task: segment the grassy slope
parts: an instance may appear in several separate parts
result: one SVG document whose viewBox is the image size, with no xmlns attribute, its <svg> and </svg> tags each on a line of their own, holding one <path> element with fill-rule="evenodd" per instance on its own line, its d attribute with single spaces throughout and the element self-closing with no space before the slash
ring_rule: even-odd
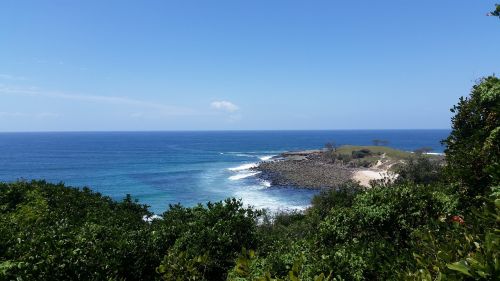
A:
<svg viewBox="0 0 500 281">
<path fill-rule="evenodd" d="M 401 160 L 408 159 L 414 153 L 399 150 L 388 147 L 382 146 L 359 146 L 349 145 L 340 146 L 337 150 L 338 153 L 347 155 L 351 155 L 353 151 L 355 151 L 363 149 L 367 149 L 371 151 L 372 153 L 377 154 L 381 154 L 385 153 L 387 158 L 388 157 L 395 160 Z"/>
<path fill-rule="evenodd" d="M 382 160 L 384 164 L 381 168 L 388 167 L 392 170 L 396 169 L 399 164 L 404 161 L 416 156 L 414 153 L 400 150 L 384 146 L 365 146 L 345 145 L 337 148 L 337 153 L 344 155 L 352 155 L 352 151 L 358 151 L 364 149 L 370 150 L 372 154 L 363 158 L 356 159 L 352 159 L 350 162 L 356 166 L 365 167 L 371 167 L 376 164 L 380 160 Z M 443 156 L 435 155 L 427 155 L 429 154 L 423 156 L 440 162 L 443 158 Z M 382 159 L 382 155 L 385 154 L 383 161 Z"/>
</svg>

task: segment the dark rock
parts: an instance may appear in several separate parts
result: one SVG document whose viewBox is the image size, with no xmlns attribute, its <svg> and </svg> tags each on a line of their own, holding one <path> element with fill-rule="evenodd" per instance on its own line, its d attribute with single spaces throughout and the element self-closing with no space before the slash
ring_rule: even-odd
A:
<svg viewBox="0 0 500 281">
<path fill-rule="evenodd" d="M 353 170 L 342 164 L 332 163 L 326 163 L 323 159 L 321 150 L 312 150 L 308 151 L 289 152 L 284 153 L 271 161 L 261 162 L 254 170 L 260 171 L 259 177 L 270 182 L 273 186 L 291 186 L 316 189 L 325 188 L 335 188 L 350 180 L 352 175 Z"/>
</svg>

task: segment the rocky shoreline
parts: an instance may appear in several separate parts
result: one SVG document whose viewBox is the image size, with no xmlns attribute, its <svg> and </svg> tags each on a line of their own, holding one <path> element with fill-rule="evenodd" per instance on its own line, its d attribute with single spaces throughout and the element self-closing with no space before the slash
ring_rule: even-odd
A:
<svg viewBox="0 0 500 281">
<path fill-rule="evenodd" d="M 385 178 L 398 176 L 388 171 L 392 166 L 403 161 L 401 157 L 394 157 L 393 151 L 400 153 L 402 152 L 388 148 L 382 147 L 390 152 L 388 153 L 370 147 L 372 150 L 362 147 L 356 149 L 364 149 L 370 151 L 368 156 L 361 161 L 361 159 L 351 159 L 345 160 L 345 155 L 349 155 L 354 154 L 360 150 L 351 149 L 340 151 L 330 151 L 326 149 L 297 151 L 286 152 L 272 158 L 267 161 L 260 162 L 257 166 L 251 169 L 259 173 L 258 177 L 268 182 L 273 186 L 293 187 L 313 189 L 330 188 L 336 188 L 349 181 L 355 181 L 366 187 L 370 187 L 369 181 Z M 368 165 L 364 162 L 369 160 Z"/>
<path fill-rule="evenodd" d="M 353 174 L 353 170 L 342 164 L 338 163 L 329 163 L 323 160 L 323 150 L 307 150 L 303 151 L 293 151 L 283 153 L 267 161 L 261 162 L 253 169 L 260 172 L 258 176 L 262 179 L 268 181 L 274 186 L 290 186 L 315 189 L 326 188 L 333 188 L 343 184 L 351 179 Z"/>
<path fill-rule="evenodd" d="M 288 155 L 271 161 L 261 162 L 258 166 L 252 169 L 260 172 L 258 175 L 260 178 L 269 182 L 274 186 L 290 186 L 316 189 L 323 188 L 332 188 L 340 185 L 351 179 L 353 171 L 343 165 L 337 164 L 322 163 L 321 161 L 312 160 L 309 155 Z"/>
</svg>

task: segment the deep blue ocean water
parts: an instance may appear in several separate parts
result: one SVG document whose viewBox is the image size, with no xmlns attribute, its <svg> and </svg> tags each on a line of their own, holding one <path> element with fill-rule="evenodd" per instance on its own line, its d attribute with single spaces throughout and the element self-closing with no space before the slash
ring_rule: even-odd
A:
<svg viewBox="0 0 500 281">
<path fill-rule="evenodd" d="M 141 203 L 148 204 L 155 213 L 161 213 L 171 204 L 180 203 L 187 206 L 234 197 L 241 198 L 245 203 L 260 208 L 280 209 L 305 208 L 309 203 L 315 191 L 301 189 L 269 187 L 268 183 L 261 181 L 247 168 L 258 161 L 287 150 L 313 149 L 322 148 L 325 143 L 334 141 L 338 144 L 370 145 L 373 139 L 387 139 L 391 147 L 409 151 L 425 146 L 433 148 L 436 153 L 444 151 L 439 142 L 448 135 L 449 130 L 341 130 L 335 131 L 231 131 L 209 132 L 109 132 L 33 133 L 0 133 L 0 181 L 13 181 L 19 179 L 45 179 L 51 182 L 62 182 L 77 187 L 87 186 L 115 199 L 122 199 L 128 192 Z"/>
</svg>

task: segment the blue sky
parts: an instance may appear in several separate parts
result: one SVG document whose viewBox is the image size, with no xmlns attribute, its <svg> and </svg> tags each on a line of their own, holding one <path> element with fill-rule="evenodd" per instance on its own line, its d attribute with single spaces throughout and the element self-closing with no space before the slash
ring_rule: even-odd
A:
<svg viewBox="0 0 500 281">
<path fill-rule="evenodd" d="M 41 1 L 6 0 L 0 2 L 0 131 L 202 130 L 291 129 L 381 129 L 450 128 L 450 107 L 462 96 L 467 95 L 474 82 L 482 76 L 499 72 L 500 20 L 484 15 L 493 9 L 495 1 L 449 0 L 395 1 L 247 1 L 239 0 L 217 1 L 101 1 Z"/>
</svg>

